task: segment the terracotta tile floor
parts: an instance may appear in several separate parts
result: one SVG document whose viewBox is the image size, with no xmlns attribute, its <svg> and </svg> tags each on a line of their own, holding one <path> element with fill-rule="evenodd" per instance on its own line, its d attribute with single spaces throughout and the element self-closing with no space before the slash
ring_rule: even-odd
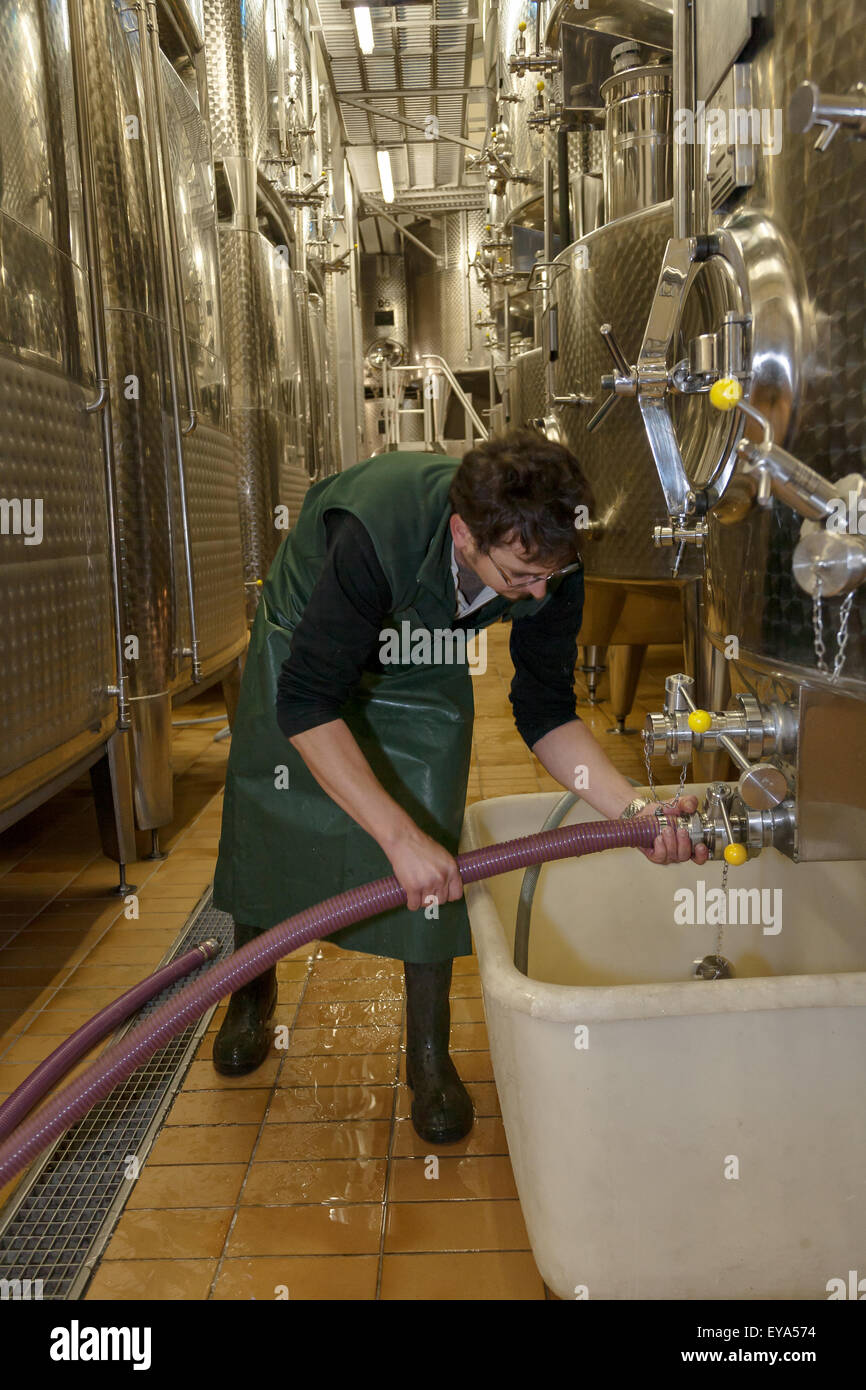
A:
<svg viewBox="0 0 866 1390">
<path fill-rule="evenodd" d="M 401 1050 L 404 1007 L 401 963 L 342 952 L 328 943 L 313 944 L 280 963 L 277 1023 L 288 1025 L 288 1043 L 252 1075 L 234 1081 L 219 1077 L 207 1059 L 226 1006 L 220 1006 L 127 1204 L 86 1296 L 96 1299 L 543 1299 L 546 1293 L 531 1253 L 513 1179 L 487 1043 L 477 962 L 473 956 L 456 961 L 452 994 L 452 1049 L 477 1110 L 474 1129 L 462 1142 L 433 1150 L 413 1132 Z M 175 820 L 159 836 L 166 860 L 131 863 L 127 878 L 137 886 L 141 913 L 136 921 L 111 893 L 116 867 L 101 856 L 87 779 L 77 783 L 0 836 L 0 1096 L 7 1094 L 73 1029 L 157 966 L 211 880 L 217 846 L 228 741 L 215 742 L 215 724 L 174 730 Z M 526 749 L 513 726 L 507 692 L 512 674 L 504 626 L 488 630 L 488 671 L 474 682 L 477 715 L 468 799 L 560 788 Z M 603 677 L 600 706 L 590 709 L 578 675 L 579 710 L 624 773 L 642 778 L 641 740 L 604 735 L 614 725 Z M 629 725 L 640 728 L 646 709 L 660 707 L 665 674 L 682 666 L 680 648 L 650 648 Z M 220 713 L 218 692 L 209 692 L 175 714 L 177 719 Z"/>
</svg>

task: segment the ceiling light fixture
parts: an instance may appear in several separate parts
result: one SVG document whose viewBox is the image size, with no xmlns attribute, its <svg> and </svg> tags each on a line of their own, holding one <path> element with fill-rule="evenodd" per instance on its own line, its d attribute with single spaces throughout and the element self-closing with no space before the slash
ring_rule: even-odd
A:
<svg viewBox="0 0 866 1390">
<path fill-rule="evenodd" d="M 358 41 L 362 54 L 369 55 L 374 52 L 374 39 L 370 9 L 366 6 L 354 6 L 353 12 Z"/>
<path fill-rule="evenodd" d="M 377 151 L 377 161 L 383 200 L 387 203 L 392 203 L 395 197 L 390 152 L 386 149 Z"/>
</svg>

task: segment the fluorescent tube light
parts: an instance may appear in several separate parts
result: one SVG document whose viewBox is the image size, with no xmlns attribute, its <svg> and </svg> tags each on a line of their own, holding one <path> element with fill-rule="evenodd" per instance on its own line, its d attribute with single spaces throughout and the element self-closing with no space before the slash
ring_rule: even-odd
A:
<svg viewBox="0 0 866 1390">
<path fill-rule="evenodd" d="M 392 203 L 394 199 L 394 187 L 390 153 L 387 149 L 377 151 L 377 161 L 383 200 L 387 203 Z"/>
<path fill-rule="evenodd" d="M 374 39 L 370 9 L 365 6 L 354 6 L 353 12 L 358 41 L 362 54 L 369 55 L 374 52 Z"/>
</svg>

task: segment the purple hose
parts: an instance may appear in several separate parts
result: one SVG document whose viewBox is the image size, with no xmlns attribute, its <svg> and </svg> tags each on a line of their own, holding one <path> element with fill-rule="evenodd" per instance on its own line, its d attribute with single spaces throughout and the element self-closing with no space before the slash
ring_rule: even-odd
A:
<svg viewBox="0 0 866 1390">
<path fill-rule="evenodd" d="M 286 955 L 310 941 L 406 903 L 406 893 L 392 875 L 331 897 L 269 929 L 188 985 L 94 1061 L 90 1067 L 28 1119 L 0 1147 L 0 1186 L 5 1184 L 164 1045 L 225 996 L 233 993 Z M 536 863 L 579 856 L 608 848 L 631 846 L 650 849 L 661 827 L 656 816 L 642 816 L 627 820 L 587 822 L 515 839 L 458 856 L 457 863 L 464 884 Z"/>
<path fill-rule="evenodd" d="M 158 994 L 219 953 L 219 943 L 213 939 L 198 944 L 183 955 L 159 969 L 107 1006 L 75 1032 L 50 1054 L 0 1106 L 0 1141 L 5 1140 L 44 1096 L 92 1047 Z"/>
</svg>

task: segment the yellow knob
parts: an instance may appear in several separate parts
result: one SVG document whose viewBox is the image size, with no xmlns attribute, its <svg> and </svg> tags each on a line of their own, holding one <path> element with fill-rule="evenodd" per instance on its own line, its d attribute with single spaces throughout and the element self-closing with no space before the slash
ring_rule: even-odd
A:
<svg viewBox="0 0 866 1390">
<path fill-rule="evenodd" d="M 748 860 L 748 851 L 744 845 L 735 843 L 731 843 L 726 846 L 723 853 L 723 857 L 728 864 L 732 866 L 741 866 Z"/>
<path fill-rule="evenodd" d="M 691 732 L 705 734 L 712 727 L 712 715 L 707 711 L 702 709 L 698 709 L 689 714 L 687 722 Z"/>
<path fill-rule="evenodd" d="M 525 32 L 527 26 L 525 21 L 520 21 L 518 25 L 518 29 L 521 33 Z"/>
<path fill-rule="evenodd" d="M 742 400 L 743 392 L 740 382 L 734 378 L 720 378 L 711 386 L 709 394 L 712 405 L 723 412 L 732 409 Z"/>
<path fill-rule="evenodd" d="M 543 91 L 545 87 L 544 79 L 539 79 L 536 84 L 536 89 L 539 93 Z"/>
</svg>

